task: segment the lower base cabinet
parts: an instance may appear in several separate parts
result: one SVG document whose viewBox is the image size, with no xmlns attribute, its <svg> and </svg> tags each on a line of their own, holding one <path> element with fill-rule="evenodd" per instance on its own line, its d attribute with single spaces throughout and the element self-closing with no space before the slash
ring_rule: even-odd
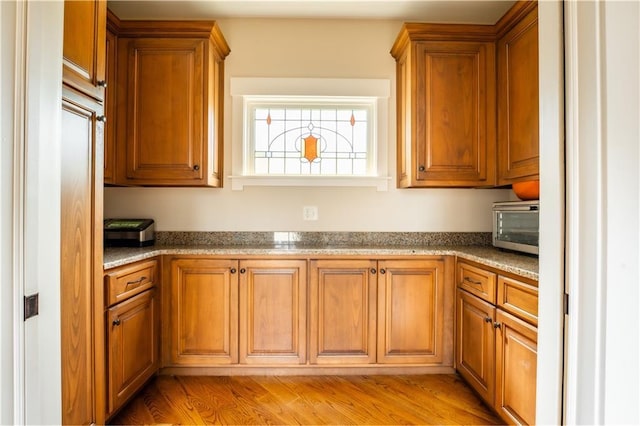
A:
<svg viewBox="0 0 640 426">
<path fill-rule="evenodd" d="M 461 376 L 475 389 L 488 405 L 492 406 L 505 422 L 510 424 L 525 425 L 535 424 L 537 359 L 537 287 L 535 281 L 503 276 L 500 271 L 482 269 L 481 265 L 458 262 L 457 271 L 458 286 L 456 300 L 456 367 Z M 497 281 L 497 290 L 493 284 Z"/>
<path fill-rule="evenodd" d="M 496 396 L 495 407 L 502 418 L 513 424 L 535 424 L 535 413 L 537 362 L 537 328 L 501 310 L 497 310 L 496 319 L 496 371 Z"/>
<path fill-rule="evenodd" d="M 456 305 L 457 317 L 456 345 L 457 349 L 456 361 L 458 372 L 480 395 L 489 405 L 493 406 L 495 399 L 495 340 L 494 323 L 496 310 L 494 306 L 458 288 Z"/>
<path fill-rule="evenodd" d="M 159 365 L 158 340 L 156 322 L 158 308 L 154 289 L 150 289 L 136 296 L 109 309 L 107 317 L 109 355 L 108 359 L 109 383 L 109 411 L 113 412 L 119 408 L 155 373 Z"/>
<path fill-rule="evenodd" d="M 159 325 L 160 317 L 159 287 L 157 281 L 158 260 L 154 258 L 107 270 L 104 275 L 106 308 L 106 349 L 107 385 L 106 418 L 110 417 L 129 400 L 160 367 Z"/>
<path fill-rule="evenodd" d="M 407 259 L 325 258 L 320 259 L 260 258 L 228 259 L 206 256 L 167 256 L 165 260 L 164 272 L 170 277 L 170 291 L 163 302 L 169 307 L 162 316 L 165 322 L 163 358 L 165 367 L 297 366 L 304 365 L 324 366 L 408 365 L 426 367 L 453 367 L 453 314 L 454 308 L 453 259 L 445 256 Z"/>
</svg>

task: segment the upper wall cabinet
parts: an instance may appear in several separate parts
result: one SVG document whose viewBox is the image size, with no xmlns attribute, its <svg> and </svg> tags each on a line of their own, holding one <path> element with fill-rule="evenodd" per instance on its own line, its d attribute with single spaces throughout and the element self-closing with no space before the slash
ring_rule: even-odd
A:
<svg viewBox="0 0 640 426">
<path fill-rule="evenodd" d="M 495 184 L 495 110 L 495 33 L 492 26 L 470 25 L 424 24 L 407 23 L 403 26 L 390 52 L 397 62 L 397 133 L 398 187 L 466 187 L 491 186 Z"/>
<path fill-rule="evenodd" d="M 537 179 L 539 174 L 539 139 L 538 50 L 538 23 L 537 2 L 517 2 L 498 23 L 497 61 L 498 85 L 498 185 L 504 185 L 523 180 Z"/>
<path fill-rule="evenodd" d="M 216 23 L 212 21 L 120 21 L 117 45 L 117 119 L 115 153 L 115 183 L 122 185 L 165 186 L 222 186 L 223 71 L 225 58 L 230 50 Z"/>
<path fill-rule="evenodd" d="M 116 96 L 117 92 L 116 75 L 116 63 L 117 35 L 119 31 L 119 19 L 112 13 L 108 9 L 107 14 L 107 26 L 105 50 L 105 58 L 106 79 L 109 83 L 105 89 L 105 113 L 110 119 L 105 125 L 104 162 L 104 183 L 109 184 L 115 183 L 115 167 L 116 163 L 115 159 L 116 123 Z"/>
<path fill-rule="evenodd" d="M 105 24 L 106 14 L 106 0 L 90 1 L 84 0 L 82 1 L 65 1 L 64 9 L 63 78 L 64 83 L 77 90 L 100 101 L 104 99 L 105 75 L 104 52 L 106 28 Z"/>
</svg>

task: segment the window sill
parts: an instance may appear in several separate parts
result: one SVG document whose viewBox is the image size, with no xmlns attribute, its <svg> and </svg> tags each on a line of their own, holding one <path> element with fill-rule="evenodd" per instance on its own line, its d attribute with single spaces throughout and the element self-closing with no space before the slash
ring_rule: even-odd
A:
<svg viewBox="0 0 640 426">
<path fill-rule="evenodd" d="M 343 177 L 333 176 L 229 176 L 231 183 L 231 189 L 235 191 L 243 191 L 245 186 L 295 187 L 374 187 L 381 192 L 388 191 L 390 177 L 365 176 L 352 177 L 352 176 Z"/>
</svg>

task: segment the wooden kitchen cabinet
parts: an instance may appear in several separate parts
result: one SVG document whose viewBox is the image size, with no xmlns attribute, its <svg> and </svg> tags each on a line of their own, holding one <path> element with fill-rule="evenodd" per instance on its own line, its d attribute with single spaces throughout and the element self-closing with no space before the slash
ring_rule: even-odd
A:
<svg viewBox="0 0 640 426">
<path fill-rule="evenodd" d="M 106 81 L 107 83 L 104 94 L 104 105 L 106 114 L 109 120 L 105 124 L 104 161 L 104 184 L 115 184 L 116 174 L 115 168 L 116 164 L 115 154 L 116 150 L 116 141 L 117 81 L 116 77 L 117 41 L 117 36 L 119 25 L 119 19 L 109 10 L 107 10 L 107 25 L 105 49 L 105 63 Z"/>
<path fill-rule="evenodd" d="M 158 281 L 159 281 L 158 266 L 159 260 L 153 258 L 110 269 L 104 272 L 104 279 L 106 330 L 106 373 L 107 385 L 106 418 L 110 417 L 132 397 L 158 369 L 160 365 L 159 326 L 160 316 Z"/>
<path fill-rule="evenodd" d="M 63 63 L 63 83 L 97 100 L 103 100 L 104 96 L 105 76 L 105 57 L 104 53 L 106 26 L 106 0 L 66 0 L 64 6 Z"/>
<path fill-rule="evenodd" d="M 377 363 L 388 364 L 452 364 L 452 357 L 449 348 L 453 345 L 449 336 L 453 333 L 453 291 L 447 285 L 444 259 L 432 260 L 382 260 L 378 262 L 378 310 Z"/>
<path fill-rule="evenodd" d="M 396 60 L 397 96 L 397 163 L 399 187 L 467 187 L 490 186 L 495 185 L 495 114 L 496 110 L 495 81 L 495 35 L 491 26 L 406 23 L 402 28 L 390 52 Z"/>
<path fill-rule="evenodd" d="M 458 274 L 458 283 L 456 311 L 457 318 L 456 337 L 456 369 L 489 405 L 494 407 L 503 420 L 511 424 L 535 424 L 535 412 L 537 361 L 537 310 L 538 300 L 537 283 L 531 279 L 517 276 L 472 262 L 459 260 L 457 264 Z M 482 270 L 485 276 L 495 276 L 497 283 L 497 295 L 495 301 L 468 292 L 469 277 L 481 275 Z"/>
<path fill-rule="evenodd" d="M 61 114 L 61 131 L 60 256 L 61 366 L 61 421 L 65 424 L 90 424 L 103 422 L 105 396 L 104 391 L 104 295 L 102 275 L 103 244 L 102 237 L 102 165 L 103 125 L 99 118 L 104 114 L 101 103 L 65 85 L 62 89 Z"/>
<path fill-rule="evenodd" d="M 537 351 L 537 328 L 509 314 L 498 309 L 496 315 L 496 387 L 496 393 L 495 408 L 500 416 L 510 424 L 523 424 L 531 425 L 535 424 L 536 399 Z"/>
<path fill-rule="evenodd" d="M 498 184 L 503 185 L 525 180 L 539 179 L 539 108 L 538 57 L 538 17 L 536 1 L 522 1 L 516 3 L 497 24 L 499 38 L 497 42 L 498 132 Z"/>
<path fill-rule="evenodd" d="M 306 363 L 307 329 L 306 315 L 307 305 L 307 264 L 305 260 L 274 259 L 250 259 L 240 261 L 240 360 L 240 364 L 302 364 Z"/>
<path fill-rule="evenodd" d="M 495 321 L 495 307 L 477 297 L 458 288 L 456 308 L 457 317 L 456 324 L 456 345 L 458 349 L 456 353 L 456 364 L 459 373 L 481 396 L 492 407 L 494 403 L 495 387 L 495 334 L 493 325 Z"/>
<path fill-rule="evenodd" d="M 368 364 L 376 362 L 376 311 L 377 289 L 377 262 L 373 260 L 338 260 L 325 259 L 311 261 L 309 271 L 309 321 L 310 325 L 309 348 L 309 360 L 311 364 Z"/>
<path fill-rule="evenodd" d="M 157 371 L 159 364 L 158 304 L 155 289 L 152 288 L 115 305 L 108 310 L 107 317 L 108 365 L 108 412 L 113 413 L 119 408 Z"/>
<path fill-rule="evenodd" d="M 121 20 L 117 44 L 118 115 L 117 119 L 115 184 L 124 185 L 165 186 L 211 186 L 218 187 L 222 185 L 222 143 L 224 83 L 224 60 L 230 50 L 216 23 L 211 21 L 131 21 Z"/>
<path fill-rule="evenodd" d="M 170 298 L 170 364 L 177 365 L 202 366 L 238 363 L 238 261 L 226 259 L 188 258 L 176 258 L 170 260 L 171 287 Z"/>
</svg>

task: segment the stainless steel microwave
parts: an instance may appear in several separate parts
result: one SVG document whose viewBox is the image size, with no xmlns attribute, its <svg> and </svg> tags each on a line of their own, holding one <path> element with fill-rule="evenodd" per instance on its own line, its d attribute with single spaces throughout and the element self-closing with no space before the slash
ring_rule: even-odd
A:
<svg viewBox="0 0 640 426">
<path fill-rule="evenodd" d="M 539 213 L 540 209 L 539 200 L 533 201 L 497 202 L 493 204 L 493 230 L 492 234 L 493 246 L 506 249 L 532 254 L 538 254 L 539 238 Z"/>
</svg>

